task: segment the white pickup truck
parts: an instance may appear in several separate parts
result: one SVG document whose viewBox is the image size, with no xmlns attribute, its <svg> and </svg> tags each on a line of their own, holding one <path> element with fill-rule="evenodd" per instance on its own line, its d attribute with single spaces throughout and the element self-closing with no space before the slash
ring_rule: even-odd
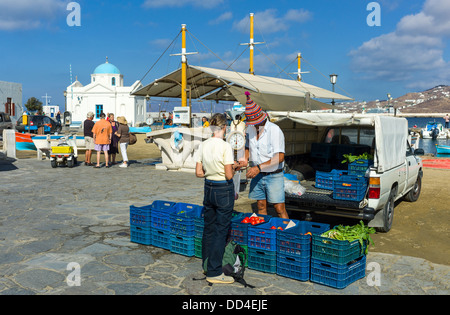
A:
<svg viewBox="0 0 450 315">
<path fill-rule="evenodd" d="M 306 191 L 301 195 L 286 193 L 286 206 L 289 211 L 302 211 L 313 215 L 313 213 L 361 219 L 370 225 L 385 233 L 392 228 L 395 202 L 402 198 L 411 202 L 416 201 L 420 195 L 423 172 L 422 159 L 415 154 L 423 154 L 423 149 L 412 150 L 408 133 L 407 119 L 379 115 L 328 113 L 269 112 L 271 119 L 280 126 L 285 136 L 285 172 L 295 174 Z M 335 199 L 332 189 L 323 189 L 316 183 L 316 174 L 326 174 L 334 169 L 345 174 L 349 165 L 341 162 L 346 154 L 359 155 L 365 152 L 373 156 L 373 164 L 367 170 L 363 176 L 367 181 L 361 198 L 347 200 Z"/>
</svg>

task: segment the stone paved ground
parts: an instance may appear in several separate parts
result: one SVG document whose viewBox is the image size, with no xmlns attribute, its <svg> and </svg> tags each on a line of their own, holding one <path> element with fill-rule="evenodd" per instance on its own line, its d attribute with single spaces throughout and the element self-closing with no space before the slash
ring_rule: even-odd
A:
<svg viewBox="0 0 450 315">
<path fill-rule="evenodd" d="M 262 295 L 280 295 L 314 294 L 323 295 L 348 294 L 449 294 L 450 267 L 431 263 L 423 259 L 370 252 L 367 258 L 368 267 L 372 262 L 380 267 L 380 285 L 369 286 L 373 269 L 366 271 L 366 277 L 340 290 L 310 282 L 302 282 L 276 275 L 247 269 L 246 280 L 257 288 L 247 288 L 239 284 L 208 286 L 206 282 L 192 280 L 202 276 L 200 259 L 175 254 L 163 249 L 130 242 L 129 205 L 145 206 L 156 200 L 164 200 L 201 204 L 203 191 L 202 180 L 191 174 L 155 170 L 151 160 L 136 161 L 126 169 L 117 167 L 96 169 L 82 165 L 71 169 L 61 167 L 53 170 L 49 161 L 38 161 L 32 158 L 14 161 L 0 160 L 1 185 L 0 190 L 0 295 L 73 295 L 77 294 L 114 295 Z M 248 206 L 238 202 L 235 210 L 249 212 Z M 81 278 L 80 285 L 70 286 L 77 278 L 73 276 L 79 270 Z M 68 268 L 73 261 L 80 269 Z"/>
</svg>

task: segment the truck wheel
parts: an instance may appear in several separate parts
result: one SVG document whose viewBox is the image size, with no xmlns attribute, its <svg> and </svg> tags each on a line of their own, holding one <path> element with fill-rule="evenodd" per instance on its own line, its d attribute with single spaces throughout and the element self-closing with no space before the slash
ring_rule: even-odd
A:
<svg viewBox="0 0 450 315">
<path fill-rule="evenodd" d="M 406 194 L 404 199 L 407 201 L 412 202 L 413 202 L 417 201 L 420 195 L 421 189 L 421 178 L 423 178 L 419 175 L 418 175 L 417 179 L 412 189 Z"/>
<path fill-rule="evenodd" d="M 383 227 L 377 229 L 381 232 L 387 232 L 391 229 L 393 221 L 394 211 L 395 202 L 396 190 L 398 188 L 393 188 L 390 193 L 389 197 L 383 209 L 383 221 L 384 223 Z"/>
<path fill-rule="evenodd" d="M 56 168 L 57 166 L 56 160 L 51 160 L 51 166 L 52 168 Z"/>
<path fill-rule="evenodd" d="M 74 165 L 74 161 L 72 160 L 67 160 L 67 165 L 69 168 L 73 168 Z"/>
</svg>

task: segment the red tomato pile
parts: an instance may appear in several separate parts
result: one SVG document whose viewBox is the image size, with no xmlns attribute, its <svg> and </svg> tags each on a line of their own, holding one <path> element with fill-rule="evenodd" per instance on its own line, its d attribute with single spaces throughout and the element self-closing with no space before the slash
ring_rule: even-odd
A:
<svg viewBox="0 0 450 315">
<path fill-rule="evenodd" d="M 262 223 L 265 223 L 265 219 L 262 217 L 254 216 L 250 216 L 252 217 L 246 217 L 240 222 L 242 223 L 254 225 Z"/>
</svg>

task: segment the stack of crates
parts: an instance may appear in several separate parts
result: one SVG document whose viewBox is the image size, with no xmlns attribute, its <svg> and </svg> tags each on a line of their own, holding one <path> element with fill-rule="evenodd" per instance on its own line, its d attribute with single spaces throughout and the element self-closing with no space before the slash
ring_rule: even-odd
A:
<svg viewBox="0 0 450 315">
<path fill-rule="evenodd" d="M 365 277 L 366 263 L 366 259 L 365 252 L 366 244 L 361 245 L 358 239 L 352 242 L 346 241 L 342 241 L 320 236 L 321 235 L 312 235 L 312 242 L 311 269 L 310 281 L 339 289 L 343 289 L 355 281 Z"/>
<path fill-rule="evenodd" d="M 277 265 L 276 274 L 301 281 L 308 281 L 310 277 L 311 247 L 311 240 L 312 234 L 317 234 L 319 235 L 331 228 L 328 224 L 317 223 L 306 221 L 298 221 L 296 226 L 283 231 L 277 231 Z"/>
<path fill-rule="evenodd" d="M 348 174 L 350 175 L 354 175 L 360 177 L 364 177 L 366 172 L 369 167 L 369 166 L 373 164 L 373 161 L 365 159 L 360 159 L 348 164 Z"/>
<path fill-rule="evenodd" d="M 137 243 L 145 245 L 152 245 L 151 222 L 151 211 L 152 205 L 149 205 L 141 207 L 137 207 L 133 205 L 130 208 L 130 230 L 131 242 Z"/>
<path fill-rule="evenodd" d="M 204 226 L 204 213 L 203 213 L 198 217 L 194 217 L 195 232 L 194 239 L 194 250 L 195 248 L 194 255 L 195 257 L 202 258 L 202 242 Z"/>
<path fill-rule="evenodd" d="M 171 234 L 170 225 L 170 215 L 174 210 L 176 203 L 167 201 L 160 201 L 158 200 L 153 202 L 152 206 L 151 217 L 152 246 L 158 247 L 169 250 L 171 249 L 170 234 Z"/>
<path fill-rule="evenodd" d="M 174 210 L 170 214 L 170 243 L 172 252 L 187 256 L 195 256 L 195 244 L 194 239 L 196 234 L 195 223 L 195 218 L 199 218 L 203 216 L 204 207 L 202 206 L 184 203 L 178 203 L 174 206 Z"/>
<path fill-rule="evenodd" d="M 280 231 L 280 228 L 284 230 L 291 220 L 296 224 L 300 221 L 280 218 L 271 218 L 268 222 L 248 227 L 248 268 L 268 273 L 276 273 L 277 267 L 277 231 Z"/>
<path fill-rule="evenodd" d="M 245 218 L 246 214 L 234 211 L 232 213 L 232 224 L 229 231 L 227 239 L 230 240 L 240 239 L 236 243 L 240 244 L 244 248 L 248 257 L 247 240 L 247 234 L 245 231 L 245 241 L 243 241 L 242 232 L 241 232 L 243 228 L 239 227 L 243 223 L 240 223 L 243 218 Z M 194 256 L 202 259 L 202 242 L 204 226 L 204 213 L 199 217 L 194 218 L 195 229 L 194 242 L 195 252 Z M 232 228 L 238 226 L 238 230 Z M 240 234 L 242 236 L 236 236 Z"/>
<path fill-rule="evenodd" d="M 333 160 L 335 155 L 336 149 L 336 145 L 329 143 L 311 143 L 311 151 L 310 155 L 311 159 L 311 166 L 316 170 L 326 172 L 330 172 L 333 168 Z"/>
<path fill-rule="evenodd" d="M 354 175 L 343 175 L 334 181 L 333 192 L 333 199 L 341 200 L 358 201 L 363 200 L 368 188 L 367 178 Z"/>
<path fill-rule="evenodd" d="M 315 180 L 315 187 L 317 188 L 329 190 L 333 190 L 334 188 L 334 182 L 340 178 L 340 176 L 345 175 L 348 173 L 341 170 L 339 170 L 334 169 L 330 172 L 328 172 L 316 171 Z"/>
</svg>

